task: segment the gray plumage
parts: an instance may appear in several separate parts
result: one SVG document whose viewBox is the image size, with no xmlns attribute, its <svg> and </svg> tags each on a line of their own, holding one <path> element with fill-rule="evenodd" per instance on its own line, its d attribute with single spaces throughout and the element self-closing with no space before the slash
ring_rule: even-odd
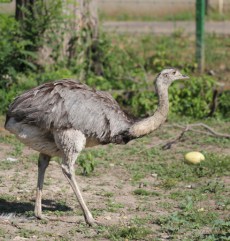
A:
<svg viewBox="0 0 230 241">
<path fill-rule="evenodd" d="M 20 140 L 25 144 L 40 152 L 38 163 L 38 177 L 35 208 L 35 216 L 39 218 L 43 218 L 41 200 L 45 172 L 50 160 L 54 156 L 58 156 L 62 158 L 61 168 L 64 174 L 71 186 L 76 196 L 84 215 L 86 222 L 91 226 L 95 221 L 84 201 L 76 181 L 75 176 L 74 164 L 81 151 L 86 147 L 90 147 L 101 144 L 113 143 L 124 144 L 130 140 L 147 134 L 155 130 L 166 120 L 169 108 L 168 93 L 168 89 L 172 82 L 178 79 L 187 79 L 188 77 L 182 75 L 177 69 L 164 69 L 157 77 L 155 83 L 156 89 L 159 99 L 158 107 L 153 116 L 137 121 L 130 118 L 122 111 L 117 102 L 113 99 L 111 95 L 105 92 L 92 89 L 86 85 L 78 83 L 73 80 L 62 80 L 51 83 L 47 83 L 32 89 L 17 97 L 10 106 L 6 117 L 5 128 L 15 135 Z"/>
<path fill-rule="evenodd" d="M 101 144 L 112 143 L 121 143 L 124 141 L 120 137 L 134 122 L 133 120 L 127 117 L 118 104 L 112 97 L 111 95 L 105 92 L 92 89 L 86 85 L 78 83 L 72 80 L 62 80 L 51 83 L 47 83 L 28 91 L 16 98 L 12 105 L 11 105 L 7 114 L 7 119 L 14 117 L 17 121 L 31 125 L 34 125 L 48 132 L 51 132 L 55 129 L 68 129 L 72 128 L 80 131 L 86 135 L 86 137 L 92 137 L 98 140 Z"/>
</svg>

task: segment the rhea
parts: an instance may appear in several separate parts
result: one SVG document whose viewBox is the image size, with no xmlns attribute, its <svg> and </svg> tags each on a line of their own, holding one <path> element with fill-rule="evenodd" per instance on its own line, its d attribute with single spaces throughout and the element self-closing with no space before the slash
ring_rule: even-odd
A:
<svg viewBox="0 0 230 241">
<path fill-rule="evenodd" d="M 127 116 L 109 93 L 95 90 L 84 84 L 78 83 L 71 79 L 65 79 L 58 81 L 43 84 L 28 91 L 17 97 L 10 106 L 6 117 L 5 128 L 15 135 L 24 144 L 39 152 L 38 167 L 38 176 L 35 206 L 35 216 L 40 219 L 43 219 L 41 202 L 43 185 L 46 168 L 48 167 L 51 157 L 58 156 L 62 158 L 61 167 L 63 172 L 75 194 L 83 212 L 86 223 L 90 225 L 96 222 L 83 199 L 75 177 L 74 164 L 81 151 L 85 148 L 107 143 L 125 144 L 131 140 L 149 134 L 158 128 L 166 120 L 169 109 L 168 87 L 176 80 L 189 78 L 183 75 L 176 69 L 172 68 L 168 68 L 159 73 L 155 80 L 155 86 L 159 101 L 157 109 L 152 116 L 143 119 L 135 120 Z"/>
</svg>

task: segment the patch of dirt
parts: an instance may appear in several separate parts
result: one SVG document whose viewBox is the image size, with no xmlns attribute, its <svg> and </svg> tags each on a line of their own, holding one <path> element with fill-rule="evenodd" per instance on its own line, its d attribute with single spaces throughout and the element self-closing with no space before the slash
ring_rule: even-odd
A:
<svg viewBox="0 0 230 241">
<path fill-rule="evenodd" d="M 96 168 L 95 173 L 88 177 L 77 175 L 77 181 L 82 191 L 83 196 L 89 208 L 92 212 L 96 220 L 98 220 L 106 230 L 100 227 L 94 228 L 86 226 L 78 203 L 70 186 L 64 176 L 58 163 L 54 161 L 51 161 L 46 173 L 43 195 L 43 210 L 49 221 L 43 221 L 33 218 L 34 200 L 35 200 L 37 176 L 37 156 L 36 152 L 24 146 L 22 152 L 14 163 L 5 160 L 14 147 L 10 144 L 0 141 L 0 237 L 4 237 L 4 240 L 80 240 L 84 241 L 93 240 L 108 240 L 110 227 L 129 227 L 133 224 L 150 229 L 152 233 L 149 239 L 154 240 L 157 236 L 161 240 L 166 240 L 171 237 L 166 233 L 159 233 L 160 226 L 152 222 L 159 217 L 173 212 L 178 210 L 178 201 L 170 199 L 168 196 L 172 190 L 165 190 L 159 186 L 160 181 L 155 174 L 146 176 L 139 182 L 133 182 L 132 177 L 128 169 L 118 162 L 112 162 L 107 165 L 100 164 Z M 166 156 L 170 153 L 174 152 L 174 158 L 183 159 L 181 152 L 186 148 L 193 147 L 188 138 L 186 141 L 175 145 L 171 150 L 163 151 Z M 229 149 L 218 146 L 204 144 L 202 147 L 206 152 L 217 152 L 229 155 Z M 142 196 L 134 195 L 134 190 L 142 187 L 146 190 L 158 193 L 159 195 Z M 162 141 L 158 132 L 159 136 L 154 136 L 143 148 L 151 148 L 157 143 Z M 205 201 L 199 203 L 200 207 L 206 206 L 216 207 L 216 203 L 212 201 Z M 181 192 L 188 191 L 187 185 L 181 185 L 178 189 L 178 186 L 173 190 Z M 144 224 L 139 220 L 143 220 L 151 216 L 152 219 Z M 227 185 L 230 179 L 225 177 L 221 180 Z M 175 135 L 175 131 L 168 132 L 169 137 Z M 127 160 L 130 162 L 136 163 L 139 157 L 137 155 L 137 160 Z M 135 145 L 135 141 L 127 146 Z M 111 151 L 105 146 L 105 151 Z M 1 136 L 8 134 L 5 131 Z M 76 164 L 76 171 L 79 167 Z M 163 206 L 168 206 L 168 209 Z"/>
</svg>

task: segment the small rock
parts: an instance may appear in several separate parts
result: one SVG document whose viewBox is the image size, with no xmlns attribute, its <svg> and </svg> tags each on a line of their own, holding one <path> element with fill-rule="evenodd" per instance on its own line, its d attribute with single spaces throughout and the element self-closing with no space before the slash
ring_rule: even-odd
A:
<svg viewBox="0 0 230 241">
<path fill-rule="evenodd" d="M 148 186 L 144 183 L 142 182 L 140 183 L 139 184 L 139 188 L 144 188 L 142 187 Z"/>
<path fill-rule="evenodd" d="M 110 167 L 114 167 L 116 165 L 112 163 L 109 164 Z"/>
<path fill-rule="evenodd" d="M 111 217 L 110 216 L 106 216 L 105 219 L 107 220 L 111 220 Z"/>
<path fill-rule="evenodd" d="M 17 241 L 28 240 L 28 238 L 24 238 L 19 236 L 17 236 L 12 240 Z"/>
<path fill-rule="evenodd" d="M 191 185 L 186 185 L 185 188 L 192 189 L 194 187 Z"/>
<path fill-rule="evenodd" d="M 200 212 L 204 212 L 205 211 L 204 208 L 201 208 L 196 211 Z"/>
<path fill-rule="evenodd" d="M 154 173 L 152 173 L 151 176 L 155 178 L 159 177 L 158 176 L 158 174 Z"/>
<path fill-rule="evenodd" d="M 10 162 L 14 162 L 18 161 L 18 159 L 11 157 L 7 157 L 6 160 Z"/>
<path fill-rule="evenodd" d="M 162 234 L 161 237 L 163 240 L 166 239 L 170 239 L 171 237 L 167 234 Z"/>
<path fill-rule="evenodd" d="M 217 75 L 216 74 L 214 70 L 210 70 L 208 73 L 209 75 L 213 76 Z"/>
<path fill-rule="evenodd" d="M 31 191 L 27 189 L 20 189 L 19 191 L 18 189 L 18 193 L 29 193 Z"/>
</svg>

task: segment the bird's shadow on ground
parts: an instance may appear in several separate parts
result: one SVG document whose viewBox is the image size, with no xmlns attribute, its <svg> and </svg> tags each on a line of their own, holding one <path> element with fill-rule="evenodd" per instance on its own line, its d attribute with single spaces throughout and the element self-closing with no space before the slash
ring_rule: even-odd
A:
<svg viewBox="0 0 230 241">
<path fill-rule="evenodd" d="M 0 215 L 14 213 L 22 215 L 26 214 L 29 212 L 34 210 L 34 200 L 31 200 L 31 202 L 10 201 L 6 199 L 2 198 L 0 198 Z M 64 204 L 59 203 L 52 200 L 47 199 L 42 201 L 42 207 L 43 211 L 61 211 L 63 212 L 72 211 L 72 209 Z"/>
</svg>

